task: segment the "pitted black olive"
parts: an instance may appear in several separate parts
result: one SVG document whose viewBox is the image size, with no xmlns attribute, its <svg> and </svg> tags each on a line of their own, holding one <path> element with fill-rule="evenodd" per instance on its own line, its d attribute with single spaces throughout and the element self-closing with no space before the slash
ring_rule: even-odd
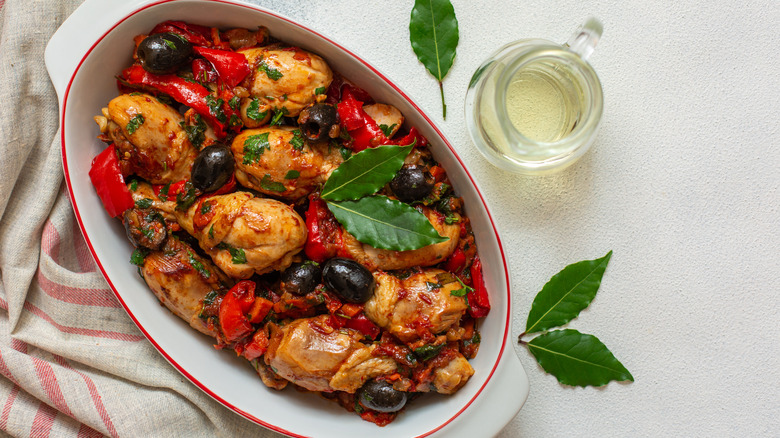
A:
<svg viewBox="0 0 780 438">
<path fill-rule="evenodd" d="M 281 276 L 281 288 L 282 292 L 288 292 L 295 295 L 303 296 L 315 290 L 321 279 L 322 275 L 322 270 L 317 262 L 309 261 L 299 263 L 294 263 L 283 272 Z"/>
<path fill-rule="evenodd" d="M 298 122 L 304 137 L 311 141 L 316 141 L 329 138 L 329 135 L 334 126 L 338 124 L 338 115 L 334 106 L 323 103 L 319 103 L 312 106 L 305 108 L 300 114 Z"/>
<path fill-rule="evenodd" d="M 150 73 L 159 74 L 167 74 L 174 73 L 182 67 L 188 61 L 192 51 L 192 46 L 185 38 L 173 33 L 158 33 L 146 37 L 139 45 L 137 49 L 137 56 L 143 68 Z"/>
<path fill-rule="evenodd" d="M 229 148 L 220 144 L 213 144 L 200 151 L 193 164 L 191 171 L 191 180 L 193 185 L 198 189 L 204 192 L 211 192 L 215 191 L 224 185 L 230 178 L 234 170 L 235 164 L 234 158 Z"/>
<path fill-rule="evenodd" d="M 375 411 L 382 412 L 396 412 L 403 408 L 407 400 L 407 395 L 404 391 L 399 391 L 393 388 L 392 384 L 386 381 L 370 380 L 361 387 L 358 391 L 359 400 L 362 405 Z"/>
<path fill-rule="evenodd" d="M 123 220 L 126 232 L 128 238 L 134 246 L 155 250 L 159 249 L 165 241 L 167 237 L 167 228 L 164 220 L 161 214 L 155 209 L 145 205 L 140 200 L 137 204 L 141 204 L 144 208 L 139 207 L 128 209 L 123 216 Z M 151 204 L 151 198 L 146 200 Z"/>
<path fill-rule="evenodd" d="M 354 260 L 342 258 L 334 258 L 326 262 L 324 267 L 322 276 L 325 284 L 336 293 L 339 297 L 345 301 L 353 303 L 364 303 L 370 299 L 373 295 L 375 283 L 374 279 L 370 271 L 362 265 Z"/>
<path fill-rule="evenodd" d="M 423 171 L 421 167 L 413 165 L 409 165 L 401 168 L 390 182 L 390 187 L 394 194 L 403 202 L 411 202 L 419 200 L 430 194 L 434 186 L 429 180 L 430 176 Z"/>
</svg>

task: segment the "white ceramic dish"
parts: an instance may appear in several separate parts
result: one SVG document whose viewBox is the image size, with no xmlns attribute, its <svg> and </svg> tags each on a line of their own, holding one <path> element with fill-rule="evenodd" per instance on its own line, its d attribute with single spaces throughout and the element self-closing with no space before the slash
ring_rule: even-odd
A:
<svg viewBox="0 0 780 438">
<path fill-rule="evenodd" d="M 528 379 L 514 352 L 509 334 L 512 313 L 507 268 L 499 236 L 480 192 L 458 156 L 434 124 L 398 87 L 361 59 L 328 38 L 275 13 L 244 3 L 201 0 L 151 1 L 145 0 L 86 0 L 51 38 L 44 59 L 60 100 L 62 149 L 65 177 L 78 222 L 101 271 L 129 315 L 161 354 L 193 383 L 233 411 L 258 424 L 292 436 L 353 436 L 392 437 L 455 436 L 483 437 L 497 433 L 516 415 L 528 396 Z M 454 396 L 428 395 L 414 402 L 392 423 L 382 429 L 322 398 L 290 389 L 280 392 L 265 387 L 247 361 L 214 349 L 210 338 L 200 335 L 158 303 L 128 261 L 132 250 L 120 221 L 109 219 L 87 178 L 92 158 L 104 148 L 92 117 L 117 94 L 115 75 L 131 63 L 132 37 L 149 31 L 156 23 L 172 19 L 220 27 L 246 27 L 267 26 L 275 37 L 320 54 L 335 69 L 368 91 L 379 102 L 389 103 L 400 109 L 409 123 L 429 139 L 436 159 L 444 166 L 458 193 L 464 198 L 468 216 L 472 220 L 493 309 L 481 326 L 482 342 L 478 356 L 471 362 L 477 374 Z"/>
</svg>

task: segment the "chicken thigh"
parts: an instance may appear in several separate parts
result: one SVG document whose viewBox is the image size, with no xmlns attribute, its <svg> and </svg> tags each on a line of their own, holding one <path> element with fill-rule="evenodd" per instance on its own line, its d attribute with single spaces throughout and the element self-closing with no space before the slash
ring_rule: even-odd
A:
<svg viewBox="0 0 780 438">
<path fill-rule="evenodd" d="M 236 161 L 235 175 L 238 182 L 244 186 L 266 194 L 291 200 L 297 200 L 309 194 L 319 185 L 325 182 L 330 175 L 341 163 L 343 159 L 337 149 L 324 144 L 311 144 L 302 137 L 299 129 L 284 127 L 268 127 L 257 129 L 246 129 L 234 139 L 231 148 Z"/>
<path fill-rule="evenodd" d="M 116 145 L 123 173 L 138 175 L 153 184 L 162 184 L 189 178 L 192 164 L 197 155 L 197 151 L 191 143 L 182 125 L 184 118 L 173 108 L 161 102 L 151 95 L 140 93 L 122 94 L 111 100 L 101 116 L 96 117 L 102 133 Z"/>
<path fill-rule="evenodd" d="M 284 269 L 290 265 L 294 256 L 303 249 L 307 234 L 304 220 L 289 206 L 279 201 L 265 198 L 258 198 L 247 192 L 235 192 L 230 194 L 203 198 L 194 204 L 186 211 L 176 211 L 177 219 L 182 228 L 199 240 L 201 248 L 213 259 L 214 263 L 230 277 L 244 279 L 251 277 L 255 273 L 260 274 Z"/>
</svg>

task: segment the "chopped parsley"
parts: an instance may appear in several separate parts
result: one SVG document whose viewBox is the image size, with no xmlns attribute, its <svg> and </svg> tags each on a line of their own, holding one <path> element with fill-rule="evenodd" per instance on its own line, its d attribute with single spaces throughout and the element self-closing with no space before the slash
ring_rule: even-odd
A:
<svg viewBox="0 0 780 438">
<path fill-rule="evenodd" d="M 140 248 L 136 248 L 131 255 L 130 262 L 135 265 L 139 266 L 143 266 L 145 257 L 148 254 L 146 249 Z"/>
<path fill-rule="evenodd" d="M 182 211 L 187 209 L 196 201 L 197 197 L 197 192 L 193 184 L 189 180 L 185 184 L 181 193 L 177 194 L 176 201 L 176 210 Z"/>
<path fill-rule="evenodd" d="M 281 193 L 286 191 L 285 187 L 282 183 L 276 182 L 272 180 L 270 174 L 265 174 L 260 183 L 261 188 L 265 190 L 277 192 Z"/>
<path fill-rule="evenodd" d="M 325 93 L 327 91 L 325 87 L 317 87 L 315 90 L 315 95 L 321 95 Z"/>
<path fill-rule="evenodd" d="M 129 121 L 125 128 L 128 134 L 132 135 L 145 121 L 143 115 L 137 114 Z"/>
<path fill-rule="evenodd" d="M 212 224 L 208 232 L 208 234 L 209 238 L 213 239 L 214 237 L 214 225 Z"/>
<path fill-rule="evenodd" d="M 229 107 L 234 110 L 238 110 L 238 107 L 240 103 L 240 98 L 237 96 L 233 96 L 228 102 Z"/>
<path fill-rule="evenodd" d="M 304 139 L 300 130 L 298 129 L 297 129 L 293 131 L 293 138 L 288 142 L 292 145 L 295 150 L 302 150 L 304 146 Z"/>
<path fill-rule="evenodd" d="M 206 103 L 209 108 L 210 113 L 219 121 L 223 123 L 227 122 L 227 117 L 222 107 L 225 102 L 221 99 L 216 99 L 211 95 L 207 95 L 205 98 Z"/>
<path fill-rule="evenodd" d="M 442 284 L 437 282 L 435 283 L 426 281 L 425 284 L 428 291 L 431 291 L 436 289 L 440 289 L 442 286 Z"/>
<path fill-rule="evenodd" d="M 212 211 L 212 205 L 210 202 L 206 201 L 201 206 L 200 213 L 201 215 L 205 215 Z"/>
<path fill-rule="evenodd" d="M 163 38 L 163 40 L 166 46 L 172 50 L 176 50 L 176 46 L 173 42 Z"/>
<path fill-rule="evenodd" d="M 146 238 L 151 240 L 154 236 L 154 232 L 151 230 L 147 228 L 141 227 L 136 227 L 138 231 L 146 237 Z"/>
<path fill-rule="evenodd" d="M 390 137 L 391 134 L 394 129 L 397 125 L 398 124 L 393 124 L 389 126 L 385 124 L 380 124 L 379 127 L 382 131 L 386 137 Z"/>
<path fill-rule="evenodd" d="M 445 344 L 441 344 L 439 345 L 425 345 L 421 347 L 417 348 L 413 350 L 415 355 L 421 360 L 425 361 L 433 358 L 439 354 Z"/>
<path fill-rule="evenodd" d="M 168 201 L 168 193 L 172 184 L 172 182 L 168 182 L 168 183 L 164 185 L 161 189 L 159 193 L 158 198 L 163 201 Z"/>
<path fill-rule="evenodd" d="M 219 244 L 218 243 L 217 248 L 223 250 L 227 250 L 230 254 L 232 258 L 232 264 L 245 264 L 247 261 L 244 249 L 239 248 L 235 248 L 228 244 L 223 242 Z"/>
<path fill-rule="evenodd" d="M 285 179 L 295 179 L 299 177 L 300 176 L 300 172 L 296 170 L 289 170 L 285 176 Z"/>
<path fill-rule="evenodd" d="M 262 112 L 259 111 L 260 106 L 260 102 L 258 98 L 253 98 L 247 108 L 247 117 L 254 121 L 258 121 L 264 120 L 268 113 L 268 109 Z"/>
<path fill-rule="evenodd" d="M 265 150 L 270 150 L 269 137 L 269 133 L 265 132 L 257 135 L 250 136 L 245 140 L 243 149 L 244 157 L 242 164 L 246 165 L 259 162 L 261 156 Z"/>
<path fill-rule="evenodd" d="M 459 289 L 453 290 L 450 292 L 452 296 L 462 297 L 467 295 L 468 293 L 473 291 L 473 288 L 470 287 L 464 284 L 463 281 L 458 278 L 458 280 L 462 287 Z"/>
<path fill-rule="evenodd" d="M 288 112 L 287 108 L 284 107 L 280 109 L 275 111 L 270 123 L 270 125 L 281 125 L 282 119 Z"/>
<path fill-rule="evenodd" d="M 136 179 L 134 179 L 130 182 L 129 189 L 133 192 L 137 190 L 138 182 Z"/>
<path fill-rule="evenodd" d="M 201 262 L 197 260 L 192 252 L 188 250 L 188 261 L 192 267 L 204 277 L 206 278 L 210 278 L 210 273 Z"/>
<path fill-rule="evenodd" d="M 352 156 L 352 151 L 348 148 L 341 146 L 340 147 L 340 153 L 343 159 L 346 160 Z"/>
<path fill-rule="evenodd" d="M 183 122 L 179 122 L 179 123 L 189 139 L 190 139 L 190 143 L 198 149 L 203 145 L 203 143 L 206 139 L 206 124 L 200 114 L 195 114 L 195 125 L 189 125 Z"/>
<path fill-rule="evenodd" d="M 264 72 L 269 79 L 276 81 L 283 77 L 283 74 L 278 70 L 269 66 L 265 61 L 261 61 L 260 66 L 259 64 L 258 70 Z"/>
<path fill-rule="evenodd" d="M 135 202 L 136 207 L 140 208 L 141 209 L 148 209 L 152 206 L 153 202 L 153 200 L 149 198 L 142 198 L 144 199 L 140 199 Z"/>
<path fill-rule="evenodd" d="M 231 114 L 230 120 L 229 121 L 229 125 L 232 127 L 240 126 L 242 125 L 242 121 L 241 120 L 237 114 Z"/>
</svg>

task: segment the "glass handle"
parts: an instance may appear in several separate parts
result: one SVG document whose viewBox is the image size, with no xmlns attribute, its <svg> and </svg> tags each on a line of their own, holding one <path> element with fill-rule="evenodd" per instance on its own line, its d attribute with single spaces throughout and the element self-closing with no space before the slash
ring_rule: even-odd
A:
<svg viewBox="0 0 780 438">
<path fill-rule="evenodd" d="M 603 24 L 597 19 L 591 16 L 569 39 L 563 46 L 568 47 L 573 52 L 578 54 L 583 60 L 587 60 L 594 50 L 603 32 Z"/>
</svg>

